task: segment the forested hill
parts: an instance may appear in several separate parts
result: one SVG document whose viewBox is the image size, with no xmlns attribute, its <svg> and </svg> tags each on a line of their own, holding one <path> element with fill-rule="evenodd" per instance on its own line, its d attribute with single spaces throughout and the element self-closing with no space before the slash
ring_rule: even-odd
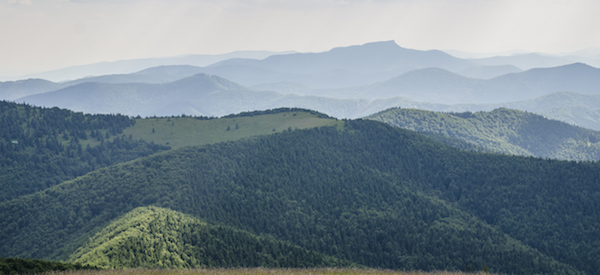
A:
<svg viewBox="0 0 600 275">
<path fill-rule="evenodd" d="M 574 162 L 460 151 L 410 131 L 396 128 L 374 121 L 345 121 L 344 125 L 290 131 L 248 140 L 176 149 L 101 169 L 37 193 L 0 203 L 0 256 L 25 257 L 67 260 L 107 225 L 140 206 L 157 206 L 187 214 L 211 224 L 218 224 L 283 241 L 308 250 L 371 267 L 434 270 L 480 270 L 484 265 L 494 272 L 522 274 L 599 274 L 600 242 L 600 189 L 600 163 Z"/>
<path fill-rule="evenodd" d="M 122 135 L 124 129 L 134 125 L 136 121 L 126 116 L 118 115 L 89 115 L 58 108 L 42 108 L 0 100 L 0 189 L 0 202 L 39 191 L 105 166 L 131 160 L 170 148 L 168 147 L 151 144 Z"/>
<path fill-rule="evenodd" d="M 329 267 L 354 266 L 351 262 L 339 260 L 273 239 L 255 236 L 249 233 L 228 227 L 208 224 L 196 218 L 166 209 L 154 207 L 139 207 L 116 220 L 98 233 L 72 255 L 70 260 L 80 264 L 86 264 L 104 268 L 170 268 L 221 267 Z"/>
<path fill-rule="evenodd" d="M 429 132 L 444 135 L 482 146 L 494 151 L 512 154 L 570 160 L 600 160 L 600 132 L 587 129 L 548 119 L 536 114 L 521 111 L 502 108 L 487 112 L 444 113 L 413 109 L 392 108 L 372 115 L 366 118 L 387 123 L 394 126 L 421 132 Z"/>
<path fill-rule="evenodd" d="M 110 165 L 131 160 L 171 148 L 178 148 L 183 146 L 207 144 L 275 133 L 290 129 L 298 129 L 337 124 L 337 120 L 317 112 L 294 108 L 283 108 L 272 110 L 248 112 L 221 118 L 193 117 L 184 115 L 175 117 L 132 118 L 121 115 L 90 115 L 57 108 L 42 108 L 0 100 L 0 187 L 3 191 L 0 195 L 0 202 L 39 191 L 100 168 Z"/>
</svg>

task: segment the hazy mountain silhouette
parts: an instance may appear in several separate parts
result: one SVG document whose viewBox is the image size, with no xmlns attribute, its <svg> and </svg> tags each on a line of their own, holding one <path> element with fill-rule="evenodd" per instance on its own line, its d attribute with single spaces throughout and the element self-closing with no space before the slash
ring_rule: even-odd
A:
<svg viewBox="0 0 600 275">
<path fill-rule="evenodd" d="M 589 94 L 600 94 L 600 69 L 595 68 L 585 64 L 578 63 L 551 68 L 543 68 L 533 69 L 520 73 L 508 74 L 488 80 L 486 84 L 488 91 L 485 96 L 489 98 L 489 102 L 495 102 L 518 100 L 524 100 L 530 98 L 538 97 L 552 92 L 561 91 L 568 91 Z"/>
<path fill-rule="evenodd" d="M 297 94 L 338 98 L 358 98 L 372 100 L 400 97 L 404 97 L 416 101 L 440 104 L 488 104 L 524 100 L 541 96 L 558 91 L 567 91 L 590 94 L 599 94 L 600 92 L 596 87 L 600 87 L 600 70 L 582 63 L 575 63 L 558 67 L 533 69 L 523 72 L 506 74 L 490 79 L 479 79 L 468 77 L 439 68 L 427 68 L 410 71 L 395 77 L 373 84 L 351 87 L 324 89 L 315 89 L 298 82 L 278 82 L 258 84 L 249 86 L 253 89 L 270 90 L 286 94 L 293 93 Z M 504 68 L 517 69 L 509 66 Z"/>
<path fill-rule="evenodd" d="M 388 79 L 399 74 L 412 70 L 429 67 L 438 67 L 453 71 L 461 70 L 475 66 L 471 62 L 456 58 L 438 50 L 422 51 L 402 48 L 392 41 L 370 43 L 358 46 L 342 47 L 319 53 L 301 53 L 271 56 L 262 60 L 232 59 L 216 63 L 206 67 L 206 73 L 219 75 L 246 86 L 272 82 L 296 82 L 314 88 L 330 88 L 345 87 L 370 84 Z M 253 78 L 246 78 L 240 75 L 254 73 Z M 283 76 L 274 78 L 273 72 L 277 72 Z"/>
<path fill-rule="evenodd" d="M 498 65 L 494 66 L 483 66 L 473 67 L 462 70 L 457 73 L 459 74 L 468 77 L 480 79 L 489 79 L 510 73 L 518 73 L 524 71 L 517 67 L 510 65 Z"/>
<path fill-rule="evenodd" d="M 534 69 L 519 73 L 510 73 L 487 80 L 470 78 L 438 68 L 429 68 L 411 71 L 391 79 L 376 84 L 346 89 L 312 91 L 311 94 L 319 94 L 323 96 L 361 98 L 370 100 L 397 97 L 405 97 L 417 101 L 446 104 L 462 104 L 466 103 L 481 104 L 489 104 L 530 99 L 558 91 L 568 91 L 589 94 L 600 94 L 600 69 L 595 68 L 581 63 L 577 63 L 558 67 Z"/>
<path fill-rule="evenodd" d="M 68 85 L 74 85 L 89 82 L 114 83 L 163 83 L 170 82 L 194 75 L 200 73 L 203 69 L 200 67 L 185 65 L 172 65 L 170 66 L 161 66 L 149 68 L 138 72 L 127 74 L 120 74 L 104 75 L 100 76 L 83 78 L 67 82 Z"/>
<path fill-rule="evenodd" d="M 203 74 L 198 74 L 193 76 L 169 83 L 161 84 L 134 83 L 116 84 L 92 82 L 75 85 L 59 90 L 27 97 L 20 99 L 28 103 L 40 106 L 56 106 L 89 113 L 119 113 L 129 115 L 138 115 L 148 116 L 156 114 L 155 112 L 168 106 L 176 107 L 185 102 L 199 106 L 200 110 L 209 109 L 205 112 L 199 111 L 198 115 L 213 115 L 215 109 L 222 105 L 230 105 L 234 108 L 245 106 L 243 101 L 254 102 L 245 96 L 255 96 L 262 95 L 265 99 L 279 95 L 273 92 L 262 92 L 242 93 L 246 88 L 216 76 L 210 76 Z M 179 110 L 171 114 L 182 114 Z M 249 110 L 254 106 L 247 106 Z"/>
<path fill-rule="evenodd" d="M 22 97 L 26 96 L 45 92 L 55 90 L 62 88 L 66 86 L 65 84 L 61 84 L 41 79 L 27 79 L 24 80 L 0 82 L 0 100 L 13 100 Z"/>
<path fill-rule="evenodd" d="M 264 51 L 235 51 L 230 53 L 211 55 L 201 55 L 195 54 L 171 57 L 155 58 L 148 58 L 125 60 L 120 60 L 112 62 L 102 62 L 77 66 L 72 66 L 60 69 L 26 75 L 18 78 L 41 78 L 53 81 L 66 81 L 83 78 L 91 76 L 97 76 L 111 74 L 126 74 L 136 72 L 147 68 L 168 65 L 182 65 L 205 66 L 224 60 L 234 58 L 241 58 L 262 59 L 275 54 L 286 54 L 293 53 L 293 51 L 278 52 Z M 9 79 L 17 79 L 14 76 Z"/>
<path fill-rule="evenodd" d="M 475 59 L 467 59 L 474 63 L 487 66 L 512 65 L 517 67 L 523 70 L 527 70 L 535 68 L 544 68 L 560 66 L 568 64 L 574 63 L 574 61 L 570 59 L 562 57 L 552 56 L 535 53 L 529 53 L 525 54 L 517 54 L 509 56 L 498 56 L 485 58 Z"/>
<path fill-rule="evenodd" d="M 38 106 L 67 108 L 76 111 L 88 113 L 118 113 L 133 116 L 166 116 L 186 114 L 190 115 L 219 116 L 246 111 L 287 107 L 311 108 L 315 110 L 325 110 L 328 114 L 338 117 L 358 117 L 363 115 L 370 102 L 362 99 L 339 99 L 311 96 L 285 95 L 270 91 L 254 91 L 220 77 L 203 74 L 198 74 L 174 82 L 159 84 L 135 83 L 116 84 L 95 82 L 79 84 L 54 91 L 21 98 L 17 100 Z M 379 111 L 397 105 L 399 101 L 391 100 L 386 102 L 379 102 L 375 111 Z"/>
<path fill-rule="evenodd" d="M 427 68 L 418 70 L 411 71 L 394 78 L 372 86 L 361 93 L 358 97 L 370 99 L 381 99 L 399 96 L 405 97 L 420 101 L 444 103 L 451 103 L 468 102 L 478 97 L 476 93 L 484 90 L 484 81 L 482 80 L 465 77 L 439 68 Z"/>
<path fill-rule="evenodd" d="M 478 66 L 464 60 L 453 57 L 440 51 L 421 51 L 402 48 L 392 41 L 331 49 L 329 52 L 274 55 L 262 60 L 234 58 L 203 67 L 185 65 L 152 67 L 135 73 L 106 75 L 81 79 L 52 86 L 45 90 L 41 88 L 27 93 L 16 94 L 22 96 L 49 91 L 86 82 L 117 83 L 166 83 L 200 73 L 219 76 L 256 90 L 271 90 L 279 93 L 344 98 L 362 98 L 370 100 L 397 97 L 406 97 L 413 100 L 447 104 L 470 103 L 494 103 L 521 100 L 532 98 L 556 91 L 570 91 L 582 93 L 596 93 L 600 76 L 598 69 L 581 63 L 543 69 L 533 69 L 519 73 L 504 73 L 520 70 L 511 65 Z M 485 79 L 498 74 L 503 75 L 490 79 Z M 4 99 L 14 99 L 18 96 L 11 96 Z"/>
</svg>

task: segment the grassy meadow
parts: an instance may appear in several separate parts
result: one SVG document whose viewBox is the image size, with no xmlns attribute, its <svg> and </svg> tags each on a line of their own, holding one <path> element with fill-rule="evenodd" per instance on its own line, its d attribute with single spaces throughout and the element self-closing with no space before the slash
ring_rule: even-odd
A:
<svg viewBox="0 0 600 275">
<path fill-rule="evenodd" d="M 53 275 L 257 275 L 261 274 L 284 275 L 347 275 L 345 274 L 356 275 L 362 274 L 369 275 L 450 275 L 473 274 L 479 274 L 477 273 L 451 272 L 445 271 L 433 271 L 429 272 L 419 271 L 400 271 L 381 269 L 360 269 L 328 268 L 291 269 L 265 268 L 224 268 L 222 269 L 123 269 L 101 270 L 96 271 L 90 270 L 57 272 L 45 273 Z"/>
<path fill-rule="evenodd" d="M 317 127 L 338 125 L 339 130 L 343 128 L 344 123 L 334 118 L 321 118 L 311 112 L 299 110 L 291 110 L 277 113 L 249 116 L 225 117 L 210 119 L 199 119 L 191 116 L 179 117 L 165 117 L 141 118 L 135 119 L 135 125 L 125 128 L 121 134 L 107 136 L 108 129 L 97 130 L 102 136 L 106 136 L 106 140 L 111 141 L 117 136 L 131 137 L 135 140 L 141 139 L 147 142 L 152 142 L 156 144 L 169 146 L 173 149 L 189 146 L 212 144 L 220 142 L 233 141 L 254 136 L 267 135 L 291 129 L 307 129 Z M 78 140 L 83 148 L 98 146 L 101 142 L 94 138 Z M 60 139 L 64 147 L 69 145 L 69 140 Z M 85 131 L 89 136 L 92 131 Z"/>
<path fill-rule="evenodd" d="M 302 129 L 325 126 L 330 126 L 344 123 L 335 119 L 324 119 L 308 112 L 298 111 L 291 111 L 281 113 L 260 115 L 260 120 L 255 117 L 237 117 L 202 120 L 191 117 L 153 118 L 137 119 L 135 125 L 124 130 L 123 134 L 127 136 L 131 135 L 135 139 L 140 139 L 157 144 L 170 146 L 175 149 L 185 146 L 211 144 L 219 142 L 238 140 L 244 138 L 261 135 L 266 135 L 290 129 Z"/>
</svg>

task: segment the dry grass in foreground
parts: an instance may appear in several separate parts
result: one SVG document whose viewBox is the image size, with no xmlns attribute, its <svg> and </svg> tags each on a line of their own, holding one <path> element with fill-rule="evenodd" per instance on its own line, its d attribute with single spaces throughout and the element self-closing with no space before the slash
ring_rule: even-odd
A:
<svg viewBox="0 0 600 275">
<path fill-rule="evenodd" d="M 352 274 L 357 275 L 361 274 L 372 275 L 454 275 L 475 274 L 473 273 L 452 272 L 444 271 L 434 271 L 430 272 L 418 271 L 399 271 L 379 269 L 354 269 L 332 268 L 287 269 L 275 268 L 224 268 L 222 269 L 133 269 L 123 270 L 119 269 L 111 270 L 87 271 L 70 271 L 45 273 L 49 275 L 141 275 L 231 275 L 256 275 L 260 274 L 285 275 L 333 275 Z"/>
</svg>

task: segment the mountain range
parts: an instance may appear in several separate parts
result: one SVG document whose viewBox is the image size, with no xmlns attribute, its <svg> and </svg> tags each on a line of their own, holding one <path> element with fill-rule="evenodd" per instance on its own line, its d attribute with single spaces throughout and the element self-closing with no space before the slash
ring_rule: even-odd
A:
<svg viewBox="0 0 600 275">
<path fill-rule="evenodd" d="M 48 71 L 38 73 L 34 73 L 21 76 L 3 77 L 4 79 L 9 80 L 40 78 L 58 82 L 67 82 L 72 80 L 112 74 L 127 74 L 132 73 L 152 67 L 172 65 L 206 66 L 224 60 L 234 58 L 244 58 L 263 59 L 271 55 L 280 54 L 286 54 L 295 53 L 292 51 L 279 52 L 263 51 L 237 51 L 224 54 L 206 55 L 195 54 L 170 57 L 121 60 L 110 62 L 103 62 L 69 67 Z"/>
<path fill-rule="evenodd" d="M 298 89 L 293 92 L 301 94 L 317 95 L 340 98 L 385 99 L 395 97 L 404 97 L 417 101 L 447 104 L 458 104 L 471 103 L 480 104 L 524 100 L 541 96 L 558 91 L 567 91 L 588 94 L 599 94 L 597 87 L 600 83 L 600 69 L 579 63 L 559 67 L 535 69 L 517 73 L 511 73 L 485 80 L 466 77 L 440 68 L 429 68 L 414 70 L 375 84 L 358 87 L 331 89 Z M 275 91 L 283 92 L 288 86 L 284 86 L 280 89 L 276 86 L 254 86 L 259 87 L 270 88 Z"/>
<path fill-rule="evenodd" d="M 68 161 L 91 163 L 118 152 L 97 150 L 110 141 L 122 149 L 121 153 L 138 151 L 134 143 L 151 144 L 136 138 L 164 134 L 158 140 L 165 138 L 188 140 L 190 146 L 181 146 L 175 149 L 161 148 L 156 153 L 99 167 L 85 174 L 0 202 L 0 257 L 21 257 L 60 260 L 111 267 L 177 267 L 204 266 L 348 266 L 416 270 L 462 270 L 474 272 L 485 267 L 491 272 L 518 274 L 548 273 L 555 274 L 598 274 L 598 195 L 599 163 L 564 161 L 458 150 L 413 131 L 396 128 L 373 120 L 337 120 L 311 111 L 288 109 L 244 113 L 223 118 L 190 117 L 186 116 L 136 119 L 115 115 L 86 115 L 56 108 L 48 109 L 4 102 L 2 123 L 15 124 L 1 141 L 3 175 L 58 178 L 70 167 Z M 276 126 L 259 136 L 209 144 L 192 145 L 202 140 L 185 138 L 192 125 L 211 124 L 213 140 L 223 140 L 239 131 L 256 128 L 254 124 L 265 120 L 285 127 L 287 119 L 309 119 L 314 126 L 282 129 Z M 0 181 L 4 191 L 22 187 L 6 181 Z"/>
<path fill-rule="evenodd" d="M 0 98 L 44 106 L 57 106 L 84 112 L 99 113 L 117 113 L 146 116 L 182 114 L 216 116 L 243 111 L 283 107 L 298 107 L 315 109 L 340 118 L 346 117 L 353 118 L 371 114 L 401 104 L 421 105 L 423 109 L 439 111 L 443 108 L 451 110 L 477 111 L 481 109 L 463 109 L 485 105 L 513 108 L 513 102 L 530 100 L 560 91 L 571 93 L 562 95 L 563 99 L 574 94 L 597 94 L 600 76 L 599 69 L 579 63 L 550 68 L 540 68 L 523 71 L 512 65 L 482 66 L 470 60 L 456 58 L 439 51 L 421 51 L 402 48 L 392 41 L 332 49 L 327 52 L 272 55 L 261 60 L 236 58 L 225 60 L 203 67 L 186 65 L 153 67 L 133 73 L 96 76 L 60 83 L 32 79 L 0 83 Z M 557 103 L 553 107 L 540 110 L 541 114 L 586 127 L 597 129 L 597 108 L 586 106 Z M 229 87 L 240 86 L 233 90 L 215 89 L 201 80 L 194 84 L 190 79 L 199 79 L 201 73 L 217 76 L 235 82 Z M 468 75 L 483 75 L 481 79 L 461 76 L 461 72 Z M 516 109 L 529 110 L 535 106 L 523 106 Z"/>
<path fill-rule="evenodd" d="M 487 80 L 481 80 L 466 78 L 441 69 L 425 69 L 409 72 L 391 80 L 374 85 L 344 89 L 316 90 L 292 83 L 278 86 L 254 86 L 250 89 L 222 78 L 201 73 L 171 82 L 154 84 L 144 83 L 131 83 L 133 79 L 155 79 L 178 78 L 196 72 L 197 67 L 183 66 L 172 66 L 152 68 L 133 74 L 101 77 L 103 82 L 82 82 L 51 92 L 37 94 L 17 99 L 17 101 L 47 107 L 56 106 L 86 113 L 119 113 L 132 116 L 175 115 L 181 114 L 211 116 L 218 116 L 245 111 L 286 107 L 310 108 L 338 118 L 354 118 L 366 116 L 392 107 L 415 108 L 434 111 L 457 112 L 474 111 L 488 111 L 503 107 L 538 113 L 550 118 L 592 129 L 600 130 L 600 95 L 588 95 L 571 92 L 556 92 L 526 100 L 489 104 L 450 104 L 456 97 L 469 98 L 492 83 L 509 90 L 513 87 L 531 91 L 532 95 L 540 94 L 543 89 L 551 90 L 552 83 L 561 88 L 566 88 L 569 83 L 589 93 L 595 85 L 597 70 L 581 63 L 557 68 L 533 70 Z M 426 101 L 417 101 L 397 96 L 397 90 L 407 90 Z M 561 83 L 555 75 L 572 75 L 582 81 L 566 80 Z M 432 103 L 425 100 L 429 98 L 446 98 L 445 103 Z M 284 90 L 285 94 L 269 90 Z M 35 80 L 29 80 L 18 84 L 31 83 Z M 41 81 L 47 86 L 53 83 Z M 363 97 L 380 98 L 368 100 Z"/>
<path fill-rule="evenodd" d="M 91 266 L 106 268 L 277 267 L 348 267 L 415 270 L 484 271 L 506 274 L 600 274 L 600 239 L 600 132 L 565 123 L 600 129 L 600 70 L 584 63 L 560 64 L 569 58 L 531 54 L 478 59 L 460 59 L 443 52 L 410 50 L 389 41 L 333 49 L 323 53 L 296 53 L 275 55 L 269 52 L 235 53 L 250 58 L 231 58 L 224 56 L 200 56 L 195 60 L 213 64 L 167 64 L 76 79 L 65 82 L 30 79 L 0 83 L 0 99 L 0 118 L 0 257 L 64 261 L 76 267 Z M 55 73 L 63 75 L 116 66 L 133 67 L 154 62 L 191 62 L 191 57 L 176 59 L 123 61 L 69 69 Z"/>
</svg>

